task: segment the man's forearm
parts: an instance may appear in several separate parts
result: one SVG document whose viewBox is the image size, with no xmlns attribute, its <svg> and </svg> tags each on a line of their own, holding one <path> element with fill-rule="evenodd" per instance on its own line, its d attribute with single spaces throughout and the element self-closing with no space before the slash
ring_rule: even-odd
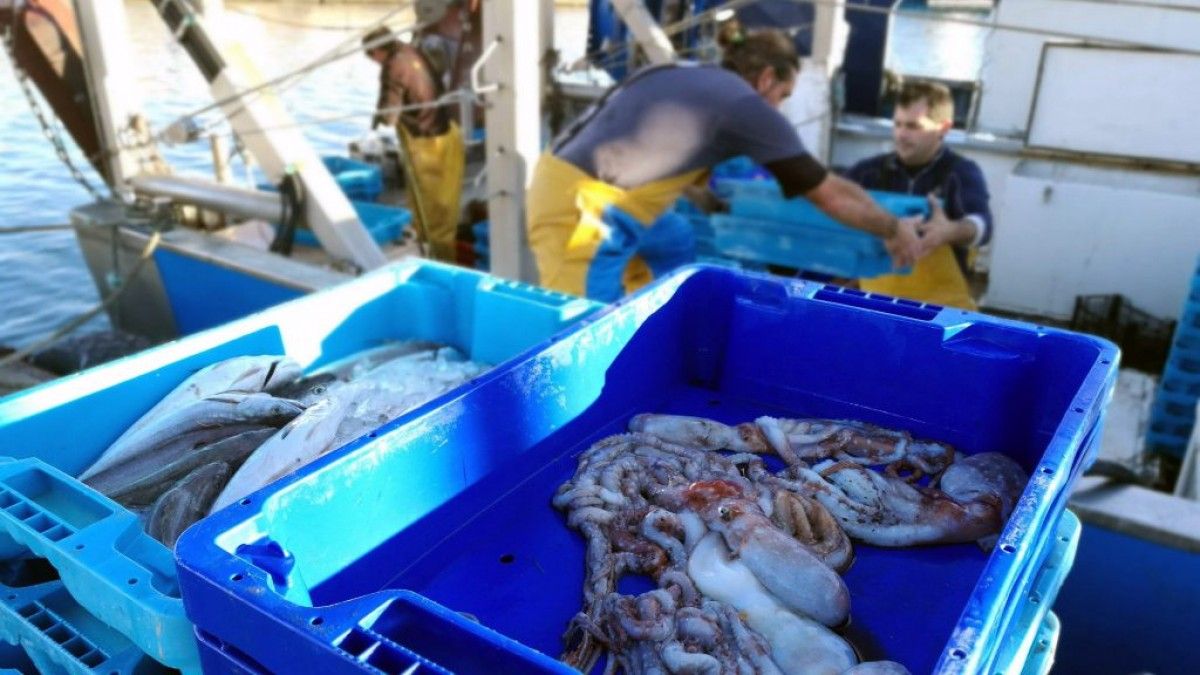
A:
<svg viewBox="0 0 1200 675">
<path fill-rule="evenodd" d="M 895 235 L 899 219 L 884 210 L 858 185 L 834 175 L 830 175 L 809 197 L 816 205 L 832 217 L 842 223 L 886 239 Z"/>
</svg>

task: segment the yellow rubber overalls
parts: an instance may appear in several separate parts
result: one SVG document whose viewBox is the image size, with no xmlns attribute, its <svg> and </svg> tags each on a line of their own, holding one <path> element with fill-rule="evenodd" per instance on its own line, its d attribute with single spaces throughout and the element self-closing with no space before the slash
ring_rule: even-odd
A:
<svg viewBox="0 0 1200 675">
<path fill-rule="evenodd" d="M 456 235 L 460 216 L 462 183 L 465 170 L 465 147 L 461 131 L 456 123 L 451 122 L 447 131 L 439 136 L 420 137 L 411 135 L 402 123 L 396 127 L 413 172 L 411 179 L 415 181 L 420 194 L 421 209 L 410 203 L 415 219 L 419 219 L 422 210 L 426 221 L 418 221 L 416 231 L 426 235 L 429 257 L 446 262 L 455 262 Z"/>
<path fill-rule="evenodd" d="M 593 178 L 575 166 L 546 151 L 537 162 L 527 196 L 527 232 L 543 287 L 610 302 L 647 284 L 656 276 L 676 266 L 690 262 L 694 255 L 694 238 L 689 222 L 669 214 L 661 218 L 688 185 L 703 180 L 709 170 L 701 169 L 626 190 Z"/>
<path fill-rule="evenodd" d="M 865 291 L 895 296 L 945 306 L 975 311 L 977 307 L 971 296 L 966 280 L 950 245 L 942 245 L 914 265 L 911 273 L 907 275 L 886 275 L 860 280 L 860 288 Z"/>
</svg>

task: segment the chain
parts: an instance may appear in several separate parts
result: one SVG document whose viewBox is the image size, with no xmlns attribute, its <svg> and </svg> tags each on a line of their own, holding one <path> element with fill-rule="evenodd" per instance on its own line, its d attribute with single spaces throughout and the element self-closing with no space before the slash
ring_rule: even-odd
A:
<svg viewBox="0 0 1200 675">
<path fill-rule="evenodd" d="M 102 201 L 106 199 L 91 183 L 69 156 L 66 145 L 58 129 L 51 123 L 37 99 L 26 73 L 18 64 L 13 43 L 13 31 L 17 18 L 17 13 L 14 9 L 13 24 L 3 31 L 2 39 L 17 81 L 25 96 L 45 138 L 51 143 L 59 159 L 68 170 L 72 178 L 88 192 L 95 200 Z"/>
</svg>

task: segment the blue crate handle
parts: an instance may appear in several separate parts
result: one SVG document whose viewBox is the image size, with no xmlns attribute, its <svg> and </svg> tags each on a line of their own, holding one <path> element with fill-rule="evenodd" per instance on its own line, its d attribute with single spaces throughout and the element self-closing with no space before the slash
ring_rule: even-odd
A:
<svg viewBox="0 0 1200 675">
<path fill-rule="evenodd" d="M 60 581 L 51 581 L 24 587 L 11 587 L 0 585 L 0 640 L 19 647 L 40 672 L 66 673 L 70 675 L 89 675 L 97 671 L 107 673 L 133 673 L 146 662 L 146 654 L 126 640 L 114 641 L 110 634 L 98 636 L 88 633 L 98 620 L 73 600 Z"/>
<path fill-rule="evenodd" d="M 45 559 L 58 571 L 62 584 L 81 607 L 130 639 L 142 652 L 168 666 L 189 672 L 198 672 L 198 655 L 178 590 L 171 552 L 143 532 L 138 518 L 113 501 L 87 488 L 71 477 L 35 458 L 0 462 L 0 534 L 0 551 L 11 558 L 25 549 Z M 19 617 L 26 624 L 24 632 L 34 636 L 42 631 L 26 617 Z"/>
</svg>

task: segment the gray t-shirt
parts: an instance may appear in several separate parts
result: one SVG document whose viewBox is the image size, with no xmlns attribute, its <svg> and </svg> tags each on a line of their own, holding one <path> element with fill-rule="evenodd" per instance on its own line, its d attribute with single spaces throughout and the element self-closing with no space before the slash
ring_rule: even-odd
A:
<svg viewBox="0 0 1200 675">
<path fill-rule="evenodd" d="M 717 164 L 732 157 L 746 155 L 760 164 L 809 155 L 790 122 L 767 102 L 737 74 L 717 66 L 682 64 L 645 68 L 618 85 L 555 141 L 552 153 L 598 179 L 625 190 Z"/>
</svg>

